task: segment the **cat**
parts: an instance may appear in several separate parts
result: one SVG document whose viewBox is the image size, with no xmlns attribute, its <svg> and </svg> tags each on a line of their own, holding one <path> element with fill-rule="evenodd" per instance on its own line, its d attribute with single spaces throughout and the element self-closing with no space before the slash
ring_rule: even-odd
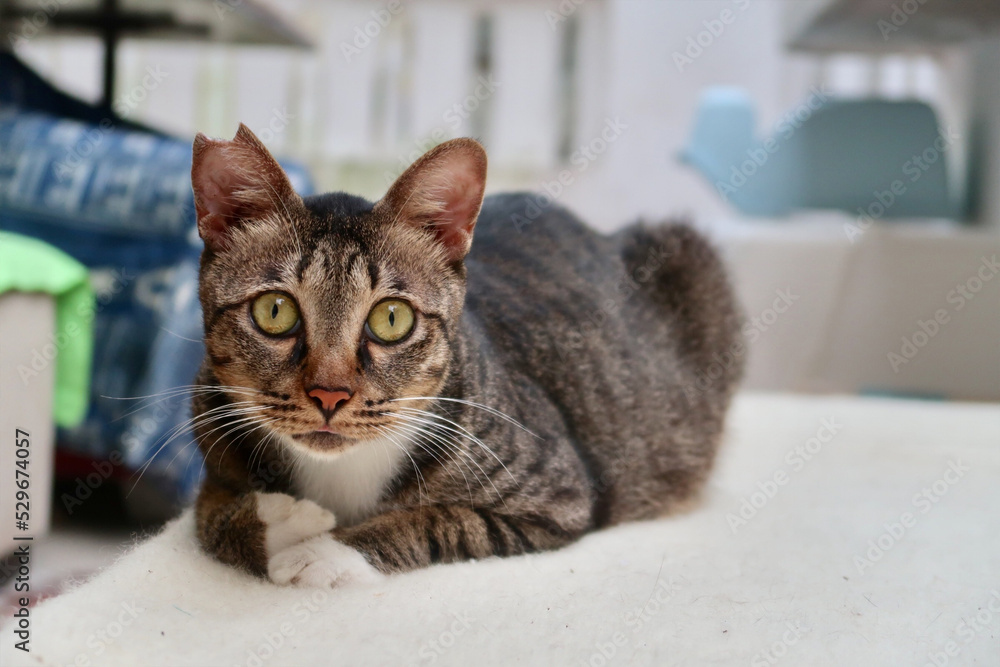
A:
<svg viewBox="0 0 1000 667">
<path fill-rule="evenodd" d="M 634 225 L 612 235 L 599 235 L 552 202 L 525 225 L 513 225 L 536 200 L 529 194 L 484 195 L 487 161 L 483 146 L 469 138 L 439 143 L 411 165 L 376 203 L 345 193 L 299 197 L 273 156 L 243 124 L 232 141 L 195 138 L 192 171 L 198 231 L 204 242 L 199 285 L 206 351 L 193 399 L 194 433 L 205 460 L 205 475 L 195 507 L 198 540 L 215 559 L 283 585 L 337 586 L 440 563 L 557 549 L 598 528 L 661 515 L 697 493 L 711 468 L 730 399 L 742 373 L 742 355 L 727 354 L 738 344 L 741 316 L 721 261 L 709 243 L 685 224 Z"/>
</svg>

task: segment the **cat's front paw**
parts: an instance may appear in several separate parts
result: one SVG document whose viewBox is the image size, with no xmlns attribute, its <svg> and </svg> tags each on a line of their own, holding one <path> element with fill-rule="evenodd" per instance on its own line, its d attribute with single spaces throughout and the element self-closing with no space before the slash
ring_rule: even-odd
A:
<svg viewBox="0 0 1000 667">
<path fill-rule="evenodd" d="M 325 534 L 335 527 L 336 521 L 333 514 L 310 500 L 298 499 L 284 493 L 256 493 L 258 519 L 265 524 L 265 549 L 269 559 L 292 546 L 314 537 Z"/>
<path fill-rule="evenodd" d="M 280 585 L 329 588 L 351 583 L 370 583 L 380 580 L 384 576 L 370 564 L 360 552 L 335 540 L 331 536 L 323 535 L 289 547 L 269 559 L 268 574 L 271 581 Z"/>
</svg>

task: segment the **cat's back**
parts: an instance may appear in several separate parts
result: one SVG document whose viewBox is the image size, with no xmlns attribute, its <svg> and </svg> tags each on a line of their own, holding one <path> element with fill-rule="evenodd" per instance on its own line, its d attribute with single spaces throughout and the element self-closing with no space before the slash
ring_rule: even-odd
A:
<svg viewBox="0 0 1000 667">
<path fill-rule="evenodd" d="M 502 347 L 509 347 L 533 363 L 549 357 L 550 347 L 563 343 L 555 334 L 562 324 L 581 321 L 602 302 L 613 298 L 614 276 L 623 274 L 623 264 L 613 239 L 595 232 L 564 208 L 556 205 L 540 206 L 537 195 L 524 193 L 490 195 L 485 199 L 476 227 L 472 249 L 466 261 L 468 275 L 466 310 L 484 325 L 484 333 Z"/>
<path fill-rule="evenodd" d="M 473 263 L 482 262 L 491 264 L 529 262 L 530 258 L 543 259 L 549 269 L 560 268 L 559 263 L 565 263 L 568 270 L 576 268 L 580 261 L 587 258 L 608 258 L 611 246 L 608 238 L 592 230 L 567 210 L 536 194 L 516 192 L 491 195 L 485 198 L 475 229 L 475 239 L 470 257 Z"/>
<path fill-rule="evenodd" d="M 568 434 L 605 490 L 597 513 L 599 524 L 654 515 L 671 498 L 685 497 L 702 482 L 712 461 L 726 407 L 743 367 L 742 351 L 738 353 L 740 316 L 731 287 L 717 253 L 699 233 L 684 224 L 632 225 L 610 236 L 596 233 L 559 205 L 540 207 L 536 196 L 524 194 L 493 195 L 484 201 L 469 259 L 466 307 L 472 344 L 486 348 L 491 361 L 514 375 L 515 386 L 527 381 L 540 387 L 567 423 Z M 531 421 L 532 406 L 522 404 L 517 411 Z M 720 358 L 733 361 L 712 373 Z"/>
</svg>

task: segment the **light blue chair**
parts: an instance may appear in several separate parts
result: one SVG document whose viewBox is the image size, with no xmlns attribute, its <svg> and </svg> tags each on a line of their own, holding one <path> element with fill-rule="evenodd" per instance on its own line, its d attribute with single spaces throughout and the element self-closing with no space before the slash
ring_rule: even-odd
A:
<svg viewBox="0 0 1000 667">
<path fill-rule="evenodd" d="M 961 217 L 962 210 L 956 198 L 949 194 L 946 154 L 950 146 L 947 132 L 940 132 L 934 111 L 924 103 L 909 101 L 863 100 L 837 100 L 815 96 L 781 118 L 770 135 L 758 139 L 753 105 L 744 91 L 734 88 L 711 88 L 702 95 L 690 141 L 679 157 L 702 173 L 725 200 L 748 216 L 784 216 L 797 209 L 839 209 L 856 216 L 862 211 L 875 218 L 906 217 Z"/>
</svg>

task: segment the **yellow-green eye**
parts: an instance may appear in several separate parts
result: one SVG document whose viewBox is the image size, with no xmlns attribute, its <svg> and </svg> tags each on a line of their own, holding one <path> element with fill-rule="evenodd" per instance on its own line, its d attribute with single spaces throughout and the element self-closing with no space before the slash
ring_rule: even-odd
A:
<svg viewBox="0 0 1000 667">
<path fill-rule="evenodd" d="M 396 342 L 406 336 L 412 329 L 414 325 L 414 313 L 411 307 L 405 301 L 390 299 L 381 302 L 374 307 L 369 314 L 367 321 L 367 326 L 370 333 L 378 342 L 387 343 Z"/>
<path fill-rule="evenodd" d="M 255 322 L 260 329 L 269 335 L 280 335 L 288 333 L 294 329 L 300 320 L 297 306 L 292 298 L 286 294 L 279 292 L 269 292 L 259 296 L 252 304 L 252 315 Z"/>
</svg>

